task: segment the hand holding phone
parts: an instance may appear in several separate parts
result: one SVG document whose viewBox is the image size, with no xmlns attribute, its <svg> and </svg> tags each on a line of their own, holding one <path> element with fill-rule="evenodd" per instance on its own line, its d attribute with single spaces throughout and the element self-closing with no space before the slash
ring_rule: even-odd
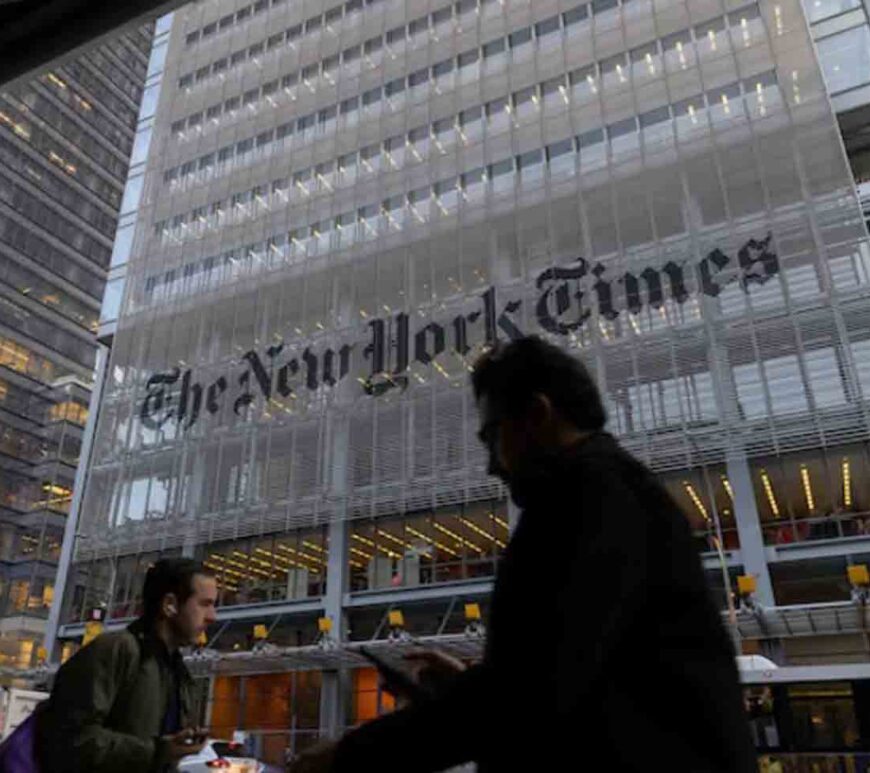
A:
<svg viewBox="0 0 870 773">
<path fill-rule="evenodd" d="M 374 664 L 383 680 L 385 689 L 396 697 L 406 698 L 414 702 L 422 702 L 433 698 L 432 692 L 416 681 L 412 675 L 391 664 L 368 648 L 360 646 L 359 653 Z"/>
</svg>

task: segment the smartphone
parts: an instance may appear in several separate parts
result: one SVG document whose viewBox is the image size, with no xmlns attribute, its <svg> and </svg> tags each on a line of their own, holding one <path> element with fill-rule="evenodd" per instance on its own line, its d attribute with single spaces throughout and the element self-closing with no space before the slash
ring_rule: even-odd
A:
<svg viewBox="0 0 870 773">
<path fill-rule="evenodd" d="M 207 729 L 195 729 L 191 737 L 187 739 L 186 743 L 189 745 L 198 745 L 204 743 L 209 737 Z"/>
<path fill-rule="evenodd" d="M 430 691 L 420 685 L 406 672 L 392 665 L 371 650 L 365 647 L 360 647 L 359 651 L 361 655 L 373 663 L 382 677 L 388 690 L 391 685 L 402 692 L 414 702 L 430 700 L 432 696 Z"/>
</svg>

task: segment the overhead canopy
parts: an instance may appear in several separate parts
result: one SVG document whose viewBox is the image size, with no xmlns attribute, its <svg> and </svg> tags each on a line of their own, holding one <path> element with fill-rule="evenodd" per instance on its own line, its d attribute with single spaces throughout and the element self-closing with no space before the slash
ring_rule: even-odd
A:
<svg viewBox="0 0 870 773">
<path fill-rule="evenodd" d="M 0 88 L 18 79 L 30 79 L 57 61 L 72 58 L 108 37 L 156 18 L 184 4 L 181 0 L 58 0 L 0 0 Z"/>
</svg>

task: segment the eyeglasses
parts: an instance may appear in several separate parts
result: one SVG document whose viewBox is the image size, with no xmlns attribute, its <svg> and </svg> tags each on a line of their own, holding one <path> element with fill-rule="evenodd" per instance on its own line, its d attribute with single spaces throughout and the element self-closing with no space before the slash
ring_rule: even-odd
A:
<svg viewBox="0 0 870 773">
<path fill-rule="evenodd" d="M 484 423 L 478 434 L 479 439 L 483 445 L 491 449 L 495 447 L 498 437 L 500 421 L 498 420 L 490 420 Z"/>
</svg>

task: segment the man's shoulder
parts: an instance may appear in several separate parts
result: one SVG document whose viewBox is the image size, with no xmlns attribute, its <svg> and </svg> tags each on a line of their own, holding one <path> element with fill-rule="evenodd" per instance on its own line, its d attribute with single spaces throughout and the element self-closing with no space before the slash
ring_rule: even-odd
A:
<svg viewBox="0 0 870 773">
<path fill-rule="evenodd" d="M 576 482 L 581 479 L 598 486 L 624 489 L 631 484 L 648 485 L 656 480 L 645 465 L 625 450 L 609 434 L 600 437 L 591 438 L 579 447 L 576 452 L 569 457 L 568 476 Z"/>
<path fill-rule="evenodd" d="M 139 656 L 139 644 L 134 634 L 126 629 L 102 633 L 91 642 L 78 651 L 65 665 L 72 669 L 86 663 L 100 663 L 104 665 L 119 661 L 127 662 Z"/>
</svg>

